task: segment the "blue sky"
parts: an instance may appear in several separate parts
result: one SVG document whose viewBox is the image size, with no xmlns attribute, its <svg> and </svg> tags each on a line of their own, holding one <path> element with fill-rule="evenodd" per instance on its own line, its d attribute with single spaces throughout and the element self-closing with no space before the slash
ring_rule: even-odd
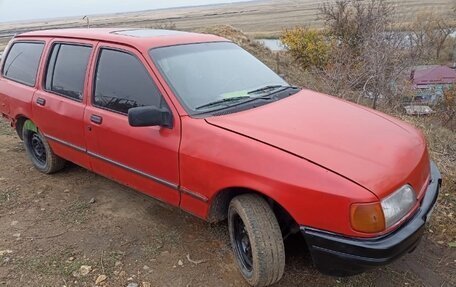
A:
<svg viewBox="0 0 456 287">
<path fill-rule="evenodd" d="M 80 16 L 84 15 L 112 13 L 156 9 L 176 7 L 212 4 L 231 2 L 240 2 L 249 0 L 157 0 L 0 0 L 0 22 L 23 21 L 39 19 L 43 19 Z"/>
</svg>

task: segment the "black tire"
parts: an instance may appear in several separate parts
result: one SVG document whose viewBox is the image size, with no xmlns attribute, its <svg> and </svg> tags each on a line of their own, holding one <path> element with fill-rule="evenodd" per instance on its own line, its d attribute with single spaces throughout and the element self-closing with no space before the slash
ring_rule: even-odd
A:
<svg viewBox="0 0 456 287">
<path fill-rule="evenodd" d="M 32 162 L 35 168 L 41 172 L 47 174 L 51 174 L 59 171 L 65 167 L 66 161 L 58 156 L 54 154 L 47 141 L 43 135 L 41 134 L 39 130 L 35 131 L 24 128 L 22 131 L 22 133 L 25 149 L 28 156 Z"/>
<path fill-rule="evenodd" d="M 285 266 L 285 253 L 282 235 L 278 222 L 272 210 L 265 199 L 257 195 L 251 194 L 246 194 L 235 197 L 230 204 L 228 214 L 228 221 L 230 237 L 236 263 L 246 281 L 252 286 L 258 287 L 263 286 L 268 286 L 277 282 L 282 278 Z"/>
</svg>

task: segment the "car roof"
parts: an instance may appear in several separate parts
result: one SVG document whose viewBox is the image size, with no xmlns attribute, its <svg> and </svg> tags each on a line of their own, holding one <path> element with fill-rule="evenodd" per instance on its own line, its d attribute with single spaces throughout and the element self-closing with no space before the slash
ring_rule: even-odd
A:
<svg viewBox="0 0 456 287">
<path fill-rule="evenodd" d="M 228 41 L 227 39 L 213 35 L 170 30 L 149 29 L 127 28 L 81 28 L 77 29 L 58 29 L 27 32 L 16 36 L 18 38 L 28 37 L 29 38 L 66 38 L 79 39 L 110 42 L 129 45 L 137 48 L 146 50 L 158 47 L 197 43 L 212 42 Z"/>
</svg>

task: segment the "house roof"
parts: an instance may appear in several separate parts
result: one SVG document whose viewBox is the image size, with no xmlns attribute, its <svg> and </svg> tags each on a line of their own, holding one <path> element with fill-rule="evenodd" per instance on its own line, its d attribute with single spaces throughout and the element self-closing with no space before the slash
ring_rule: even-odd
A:
<svg viewBox="0 0 456 287">
<path fill-rule="evenodd" d="M 431 66 L 431 67 L 423 69 L 414 70 L 413 80 L 413 84 L 416 85 L 443 84 L 449 84 L 456 83 L 456 71 L 446 66 Z"/>
</svg>

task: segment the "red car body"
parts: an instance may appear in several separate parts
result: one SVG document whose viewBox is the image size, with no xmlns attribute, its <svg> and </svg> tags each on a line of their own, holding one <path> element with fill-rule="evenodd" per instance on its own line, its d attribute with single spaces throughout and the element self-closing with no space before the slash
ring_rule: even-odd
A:
<svg viewBox="0 0 456 287">
<path fill-rule="evenodd" d="M 274 103 L 232 114 L 209 117 L 193 117 L 188 114 L 148 54 L 150 48 L 185 44 L 228 41 L 217 36 L 192 33 L 143 38 L 115 34 L 113 29 L 34 31 L 16 36 L 9 45 L 19 41 L 39 41 L 45 43 L 35 86 L 26 86 L 0 76 L 0 113 L 15 126 L 22 125 L 25 119 L 31 119 L 47 138 L 53 151 L 63 158 L 175 206 L 208 221 L 217 221 L 225 219 L 229 201 L 236 193 L 249 192 L 260 194 L 281 207 L 301 228 L 311 248 L 316 247 L 324 236 L 334 235 L 343 238 L 378 240 L 399 230 L 423 209 L 423 201 L 430 188 L 434 190 L 429 208 L 434 204 L 441 177 L 433 165 L 433 174 L 425 140 L 421 132 L 409 125 L 387 115 L 329 96 L 306 90 Z M 93 79 L 98 49 L 104 46 L 126 50 L 140 59 L 164 96 L 173 116 L 173 128 L 151 127 L 131 127 L 126 116 L 98 108 L 92 102 Z M 45 64 L 53 42 L 88 44 L 93 47 L 87 71 L 83 99 L 77 102 L 43 90 Z M 382 231 L 374 233 L 358 232 L 350 224 L 350 208 L 355 203 L 377 203 L 405 184 L 409 184 L 417 193 L 417 202 L 411 211 L 397 223 Z M 418 234 L 401 249 L 401 254 L 415 247 L 418 240 Z M 322 250 L 311 253 L 318 266 L 317 253 Z M 315 233 L 317 229 L 320 234 L 317 241 Z M 400 254 L 394 253 L 386 261 Z M 43 99 L 46 105 L 38 104 Z"/>
</svg>

